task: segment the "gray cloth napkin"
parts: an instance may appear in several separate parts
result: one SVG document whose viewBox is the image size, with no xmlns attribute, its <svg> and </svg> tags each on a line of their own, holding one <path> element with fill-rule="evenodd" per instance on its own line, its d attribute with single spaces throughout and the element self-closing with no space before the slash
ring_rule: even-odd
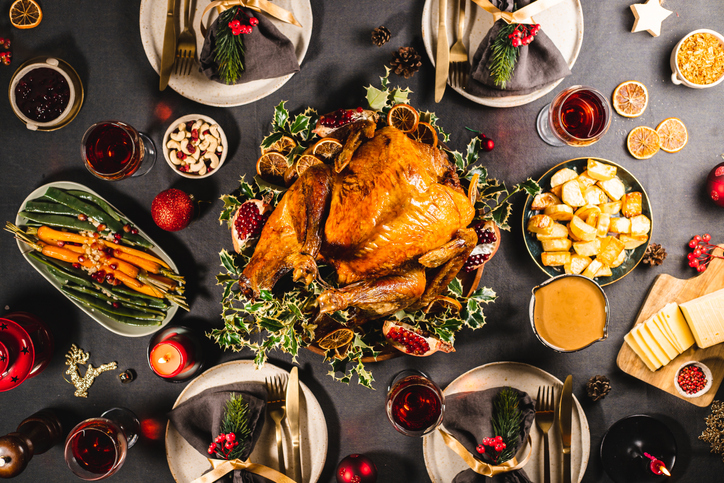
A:
<svg viewBox="0 0 724 483">
<path fill-rule="evenodd" d="M 499 97 L 528 94 L 548 84 L 571 74 L 567 63 L 556 46 L 541 29 L 529 45 L 519 47 L 519 55 L 512 78 L 507 82 L 504 90 L 496 86 L 494 80 L 490 76 L 489 64 L 491 53 L 489 48 L 501 27 L 506 23 L 501 18 L 493 26 L 480 44 L 473 58 L 471 72 L 466 90 L 470 94 L 479 97 Z M 490 0 L 496 7 L 503 11 L 512 11 L 514 0 Z M 517 0 L 518 10 L 531 3 L 531 0 Z"/>
<path fill-rule="evenodd" d="M 264 14 L 251 11 L 246 12 L 260 20 L 258 25 L 253 27 L 252 34 L 242 34 L 244 43 L 245 53 L 243 61 L 245 68 L 235 83 L 239 84 L 261 79 L 277 78 L 300 70 L 296 55 L 294 46 L 291 41 L 278 30 L 270 19 Z M 217 27 L 220 18 L 217 18 L 208 29 L 202 50 L 199 56 L 200 69 L 209 79 L 224 84 L 218 74 L 218 66 L 214 61 L 214 55 Z M 248 24 L 244 15 L 240 15 L 242 24 Z"/>
<path fill-rule="evenodd" d="M 503 388 L 499 387 L 481 391 L 458 393 L 445 397 L 445 403 L 444 428 L 453 436 L 475 457 L 480 456 L 475 449 L 484 437 L 494 437 L 491 419 L 494 399 Z M 497 475 L 489 480 L 484 476 L 476 473 L 471 469 L 460 472 L 454 479 L 452 483 L 482 483 L 488 481 L 499 483 L 532 483 L 523 470 L 516 470 Z M 523 416 L 523 422 L 519 436 L 517 449 L 520 449 L 527 437 L 535 416 L 535 404 L 528 394 L 517 390 L 520 397 L 519 407 Z"/>
<path fill-rule="evenodd" d="M 171 411 L 168 415 L 170 421 L 185 440 L 200 453 L 206 457 L 210 457 L 207 451 L 210 444 L 221 431 L 220 427 L 226 405 L 232 392 L 241 395 L 248 404 L 249 410 L 249 424 L 252 431 L 245 450 L 241 456 L 241 460 L 246 460 L 252 451 L 261 433 L 266 415 L 267 390 L 263 383 L 236 383 L 209 389 L 189 399 Z M 239 483 L 269 483 L 266 478 L 241 470 L 236 470 L 217 481 Z"/>
</svg>

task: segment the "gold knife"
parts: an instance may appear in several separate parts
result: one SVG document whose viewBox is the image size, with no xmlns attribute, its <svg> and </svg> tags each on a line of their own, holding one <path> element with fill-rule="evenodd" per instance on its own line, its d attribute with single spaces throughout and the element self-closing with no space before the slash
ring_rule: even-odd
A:
<svg viewBox="0 0 724 483">
<path fill-rule="evenodd" d="M 449 47 L 446 24 L 447 10 L 447 0 L 439 0 L 437 43 L 436 62 L 435 87 L 435 102 L 439 104 L 446 89 L 449 66 Z"/>
<path fill-rule="evenodd" d="M 561 437 L 563 457 L 563 483 L 572 483 L 571 464 L 571 445 L 572 407 L 573 403 L 572 396 L 572 375 L 568 375 L 565 381 L 561 394 L 559 406 L 558 420 Z"/>
<path fill-rule="evenodd" d="M 167 12 L 162 54 L 161 64 L 159 73 L 160 77 L 159 86 L 159 90 L 163 91 L 168 84 L 175 58 L 176 43 L 175 26 L 175 0 L 168 0 Z"/>
<path fill-rule="evenodd" d="M 299 394 L 300 388 L 298 374 L 298 367 L 294 366 L 290 372 L 289 378 L 287 384 L 286 402 L 287 418 L 289 425 L 291 437 L 292 451 L 292 455 L 291 464 L 287 475 L 298 483 L 302 483 L 302 473 L 300 447 L 299 420 L 300 407 Z"/>
</svg>

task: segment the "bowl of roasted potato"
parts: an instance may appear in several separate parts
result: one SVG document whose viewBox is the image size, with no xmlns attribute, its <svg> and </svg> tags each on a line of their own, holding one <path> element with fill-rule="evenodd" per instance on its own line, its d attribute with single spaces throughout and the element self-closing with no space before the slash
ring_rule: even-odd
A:
<svg viewBox="0 0 724 483">
<path fill-rule="evenodd" d="M 541 269 L 550 276 L 557 276 L 563 273 L 582 275 L 592 279 L 602 286 L 611 284 L 627 275 L 642 259 L 651 237 L 653 216 L 649 199 L 643 187 L 633 175 L 622 167 L 610 161 L 594 158 L 576 158 L 554 166 L 537 181 L 543 190 L 538 195 L 527 198 L 523 214 L 523 233 L 526 246 L 532 258 Z"/>
</svg>

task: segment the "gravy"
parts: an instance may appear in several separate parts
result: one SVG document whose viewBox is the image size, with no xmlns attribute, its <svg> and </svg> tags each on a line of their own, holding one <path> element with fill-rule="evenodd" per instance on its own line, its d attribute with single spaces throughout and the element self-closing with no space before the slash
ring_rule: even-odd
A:
<svg viewBox="0 0 724 483">
<path fill-rule="evenodd" d="M 591 280 L 579 277 L 562 277 L 540 288 L 535 291 L 534 317 L 535 329 L 540 337 L 553 347 L 566 351 L 574 351 L 582 348 L 604 337 L 607 315 L 605 298 L 599 287 Z"/>
</svg>

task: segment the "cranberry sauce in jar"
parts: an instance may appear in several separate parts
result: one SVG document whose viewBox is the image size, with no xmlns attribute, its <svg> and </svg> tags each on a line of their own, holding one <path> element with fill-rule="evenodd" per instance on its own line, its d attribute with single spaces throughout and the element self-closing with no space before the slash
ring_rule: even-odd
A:
<svg viewBox="0 0 724 483">
<path fill-rule="evenodd" d="M 70 97 L 70 88 L 66 79 L 60 72 L 49 68 L 38 68 L 32 70 L 24 75 L 17 84 L 15 88 L 15 101 L 18 108 L 26 117 L 38 122 L 49 122 L 59 117 L 67 107 Z"/>
</svg>

